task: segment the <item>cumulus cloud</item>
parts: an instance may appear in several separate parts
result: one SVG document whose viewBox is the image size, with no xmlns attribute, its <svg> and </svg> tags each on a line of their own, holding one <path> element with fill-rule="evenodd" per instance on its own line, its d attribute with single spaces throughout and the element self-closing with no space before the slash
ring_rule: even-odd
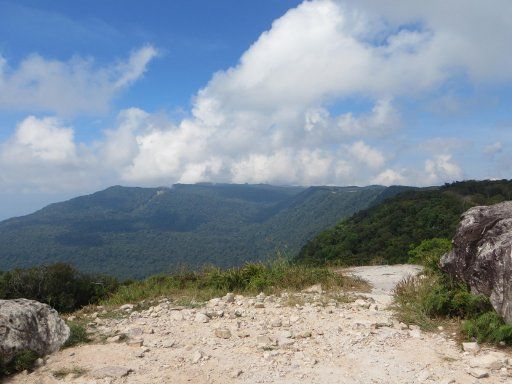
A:
<svg viewBox="0 0 512 384">
<path fill-rule="evenodd" d="M 132 52 L 127 60 L 118 62 L 108 66 L 100 67 L 96 66 L 92 60 L 79 57 L 74 57 L 68 61 L 51 60 L 36 54 L 31 55 L 20 62 L 18 66 L 14 68 L 9 66 L 7 60 L 0 55 L 0 109 L 39 111 L 53 112 L 65 115 L 70 115 L 78 113 L 101 113 L 106 111 L 113 97 L 124 88 L 131 84 L 143 75 L 149 63 L 157 54 L 157 50 L 153 46 L 149 45 Z"/>
<path fill-rule="evenodd" d="M 159 115 L 133 108 L 121 111 L 115 126 L 105 132 L 104 137 L 93 145 L 63 144 L 63 153 L 45 147 L 41 148 L 15 138 L 3 147 L 3 156 L 9 158 L 10 146 L 44 157 L 38 167 L 56 167 L 56 159 L 67 159 L 84 177 L 137 184 L 169 184 L 175 182 L 220 181 L 307 184 L 401 184 L 411 180 L 430 183 L 459 179 L 464 173 L 451 156 L 455 144 L 446 142 L 442 153 L 428 153 L 428 159 L 416 160 L 419 170 L 406 169 L 400 161 L 392 135 L 404 125 L 399 107 L 401 100 L 434 97 L 443 86 L 455 79 L 474 84 L 512 81 L 512 58 L 508 45 L 511 40 L 512 3 L 507 0 L 495 0 L 490 4 L 474 1 L 455 0 L 450 2 L 434 0 L 428 2 L 360 0 L 314 0 L 304 2 L 281 17 L 249 47 L 233 67 L 217 72 L 194 97 L 190 115 L 177 123 L 172 123 Z M 95 68 L 91 61 L 77 58 L 68 62 L 50 61 L 37 56 L 28 57 L 15 69 L 10 69 L 4 59 L 0 58 L 0 108 L 31 108 L 62 113 L 104 110 L 115 93 L 139 79 L 157 52 L 149 46 L 133 52 L 129 59 L 105 68 Z M 68 143 L 70 135 L 66 127 L 58 126 L 44 132 L 56 142 Z M 341 114 L 333 105 L 355 100 L 360 102 L 358 109 L 345 108 Z M 390 159 L 398 163 L 390 166 Z"/>
<path fill-rule="evenodd" d="M 425 170 L 427 178 L 425 181 L 432 184 L 443 182 L 449 182 L 461 179 L 463 175 L 461 168 L 453 161 L 451 155 L 439 155 L 431 159 L 426 160 L 425 165 Z"/>
</svg>

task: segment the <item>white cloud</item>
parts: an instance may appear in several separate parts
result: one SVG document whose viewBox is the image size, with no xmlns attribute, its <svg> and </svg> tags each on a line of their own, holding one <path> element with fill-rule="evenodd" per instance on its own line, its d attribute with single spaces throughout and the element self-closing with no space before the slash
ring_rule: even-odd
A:
<svg viewBox="0 0 512 384">
<path fill-rule="evenodd" d="M 4 161 L 15 163 L 29 163 L 33 161 L 40 161 L 56 163 L 66 163 L 74 161 L 76 157 L 76 149 L 73 137 L 74 134 L 72 129 L 67 127 L 63 127 L 61 122 L 55 118 L 48 118 L 38 119 L 33 116 L 29 116 L 19 124 L 12 139 L 3 145 L 4 149 L 0 153 Z"/>
<path fill-rule="evenodd" d="M 93 60 L 75 57 L 66 62 L 46 59 L 36 54 L 27 57 L 15 68 L 9 67 L 6 59 L 0 55 L 0 109 L 39 111 L 55 112 L 60 114 L 69 115 L 79 113 L 101 113 L 107 110 L 112 99 L 117 93 L 141 77 L 144 73 L 148 64 L 157 54 L 156 48 L 148 45 L 132 52 L 127 61 L 120 61 L 110 66 L 100 67 L 95 66 Z"/>
<path fill-rule="evenodd" d="M 136 108 L 122 111 L 115 126 L 105 132 L 105 136 L 91 146 L 73 142 L 72 132 L 58 123 L 34 121 L 47 127 L 44 136 L 62 144 L 62 150 L 56 150 L 43 139 L 39 147 L 27 136 L 24 141 L 16 137 L 3 146 L 2 156 L 13 159 L 9 152 L 17 148 L 41 159 L 28 173 L 36 176 L 29 183 L 45 185 L 61 175 L 75 183 L 78 176 L 98 183 L 169 184 L 174 182 L 219 181 L 312 184 L 396 184 L 414 180 L 422 184 L 458 179 L 464 174 L 451 155 L 459 144 L 450 139 L 437 139 L 423 144 L 430 158 L 416 158 L 416 164 L 403 164 L 392 134 L 404 124 L 398 107 L 402 101 L 428 100 L 437 96 L 445 85 L 459 80 L 473 85 L 512 81 L 512 57 L 508 46 L 512 38 L 512 3 L 507 0 L 485 2 L 454 0 L 449 2 L 436 0 L 426 2 L 365 0 L 356 1 L 315 0 L 304 2 L 281 17 L 249 47 L 234 67 L 219 72 L 195 95 L 190 116 L 176 123 Z M 116 92 L 140 78 L 157 52 L 151 45 L 133 52 L 129 59 L 103 68 L 97 68 L 92 61 L 76 58 L 66 62 L 48 60 L 32 55 L 13 70 L 0 56 L 0 108 L 31 109 L 67 113 L 104 111 Z M 16 174 L 27 177 L 18 166 L 11 166 L 9 179 L 2 175 L 1 186 L 12 184 Z M 341 114 L 333 106 L 347 101 Z M 61 169 L 64 163 L 74 168 L 73 173 Z M 398 170 L 390 169 L 389 159 L 393 159 Z"/>
<path fill-rule="evenodd" d="M 485 147 L 483 151 L 485 155 L 495 155 L 503 151 L 503 144 L 499 141 L 497 141 L 493 143 L 486 146 Z"/>
<path fill-rule="evenodd" d="M 392 169 L 387 169 L 380 173 L 373 179 L 372 183 L 380 185 L 390 186 L 391 185 L 402 185 L 406 183 L 406 178 L 396 171 Z"/>
<path fill-rule="evenodd" d="M 427 178 L 425 180 L 427 184 L 430 183 L 450 182 L 456 180 L 460 180 L 463 176 L 461 168 L 453 161 L 451 155 L 446 154 L 436 156 L 432 159 L 426 160 L 425 165 L 425 170 Z"/>
<path fill-rule="evenodd" d="M 348 153 L 352 156 L 358 161 L 364 163 L 371 168 L 378 168 L 382 167 L 385 163 L 385 158 L 381 152 L 367 145 L 363 141 L 359 141 L 351 145 L 348 149 Z"/>
</svg>

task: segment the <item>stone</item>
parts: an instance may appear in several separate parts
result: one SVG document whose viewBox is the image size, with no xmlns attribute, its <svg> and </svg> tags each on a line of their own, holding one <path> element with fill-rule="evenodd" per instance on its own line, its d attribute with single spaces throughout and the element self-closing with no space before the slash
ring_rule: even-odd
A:
<svg viewBox="0 0 512 384">
<path fill-rule="evenodd" d="M 30 350 L 41 356 L 47 355 L 57 351 L 66 341 L 69 338 L 70 332 L 69 328 L 54 309 L 47 305 L 33 300 L 21 299 L 14 300 L 0 300 L 0 359 L 5 363 L 11 361 L 16 354 L 24 350 Z"/>
<path fill-rule="evenodd" d="M 282 325 L 282 321 L 279 319 L 274 319 L 270 322 L 270 326 L 276 328 L 281 327 Z"/>
<path fill-rule="evenodd" d="M 166 340 L 162 342 L 162 348 L 171 348 L 175 345 L 175 341 L 171 339 L 170 340 Z"/>
<path fill-rule="evenodd" d="M 127 376 L 132 370 L 128 368 L 119 366 L 105 366 L 107 367 L 100 368 L 95 370 L 90 373 L 90 376 L 97 379 L 101 379 L 109 377 L 115 378 L 119 378 Z"/>
<path fill-rule="evenodd" d="M 264 308 L 265 308 L 265 306 L 263 302 L 256 302 L 254 305 L 254 307 L 259 309 Z"/>
<path fill-rule="evenodd" d="M 125 304 L 119 307 L 119 309 L 123 311 L 129 311 L 133 310 L 134 306 L 133 304 Z"/>
<path fill-rule="evenodd" d="M 489 374 L 487 370 L 479 368 L 473 368 L 468 371 L 469 374 L 474 377 L 478 379 L 485 378 L 489 376 Z"/>
<path fill-rule="evenodd" d="M 480 368 L 490 370 L 498 370 L 508 365 L 508 360 L 507 356 L 501 353 L 492 351 L 487 354 L 472 358 L 469 362 L 470 368 Z"/>
<path fill-rule="evenodd" d="M 195 315 L 194 321 L 200 323 L 208 323 L 210 319 L 206 314 L 199 312 Z"/>
<path fill-rule="evenodd" d="M 462 345 L 463 351 L 475 354 L 479 352 L 480 348 L 479 344 L 476 342 L 463 342 Z"/>
<path fill-rule="evenodd" d="M 191 358 L 191 362 L 194 364 L 196 364 L 200 362 L 204 355 L 202 351 L 195 351 Z"/>
<path fill-rule="evenodd" d="M 314 285 L 309 287 L 303 290 L 304 293 L 315 294 L 322 294 L 323 292 L 322 285 L 320 284 L 316 284 Z"/>
<path fill-rule="evenodd" d="M 231 372 L 231 378 L 237 378 L 243 374 L 243 371 L 239 369 L 235 369 L 235 370 Z"/>
<path fill-rule="evenodd" d="M 228 339 L 231 337 L 231 333 L 229 329 L 223 328 L 217 328 L 219 329 L 215 329 L 214 333 L 216 337 L 224 339 Z"/>
<path fill-rule="evenodd" d="M 127 341 L 127 345 L 131 347 L 139 347 L 143 346 L 144 341 L 142 340 L 144 339 L 131 339 Z"/>
<path fill-rule="evenodd" d="M 235 300 L 235 295 L 232 293 L 228 293 L 223 297 L 225 298 L 223 298 L 226 303 L 233 303 Z"/>
<path fill-rule="evenodd" d="M 508 323 L 512 323 L 512 260 L 510 256 L 512 252 L 512 201 L 509 201 L 489 206 L 479 206 L 470 209 L 463 214 L 454 238 L 452 251 L 446 254 L 441 258 L 440 265 L 441 269 L 453 277 L 468 284 L 473 294 L 481 294 L 489 297 L 493 307 L 504 319 Z"/>
</svg>

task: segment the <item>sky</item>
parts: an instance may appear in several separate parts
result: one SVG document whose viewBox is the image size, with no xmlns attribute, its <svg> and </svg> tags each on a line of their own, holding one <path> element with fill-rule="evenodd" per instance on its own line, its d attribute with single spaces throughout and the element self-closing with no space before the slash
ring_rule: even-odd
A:
<svg viewBox="0 0 512 384">
<path fill-rule="evenodd" d="M 200 182 L 265 183 L 281 185 L 436 185 L 461 179 L 511 179 L 512 107 L 512 2 L 508 0 L 396 0 L 388 3 L 380 0 L 211 0 L 135 1 L 0 0 L 0 219 L 29 213 L 52 202 L 94 192 L 112 185 L 155 186 Z"/>
</svg>

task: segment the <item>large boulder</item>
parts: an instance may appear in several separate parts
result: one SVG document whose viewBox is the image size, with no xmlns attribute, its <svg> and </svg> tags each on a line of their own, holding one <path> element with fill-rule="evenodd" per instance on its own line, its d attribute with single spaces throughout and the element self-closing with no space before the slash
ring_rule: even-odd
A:
<svg viewBox="0 0 512 384">
<path fill-rule="evenodd" d="M 70 333 L 69 327 L 65 323 L 59 316 L 57 312 L 49 306 L 32 300 L 22 299 L 14 300 L 0 300 L 0 358 L 4 363 L 12 360 L 16 354 L 22 351 L 30 350 L 42 356 L 55 352 L 64 344 L 69 337 Z"/>
<path fill-rule="evenodd" d="M 489 297 L 492 304 L 496 311 L 504 318 L 507 323 L 512 323 L 512 200 L 490 206 L 480 206 L 472 208 L 463 214 L 453 242 L 453 250 L 441 258 L 441 268 L 450 275 L 467 283 L 474 294 L 482 294 Z"/>
</svg>

